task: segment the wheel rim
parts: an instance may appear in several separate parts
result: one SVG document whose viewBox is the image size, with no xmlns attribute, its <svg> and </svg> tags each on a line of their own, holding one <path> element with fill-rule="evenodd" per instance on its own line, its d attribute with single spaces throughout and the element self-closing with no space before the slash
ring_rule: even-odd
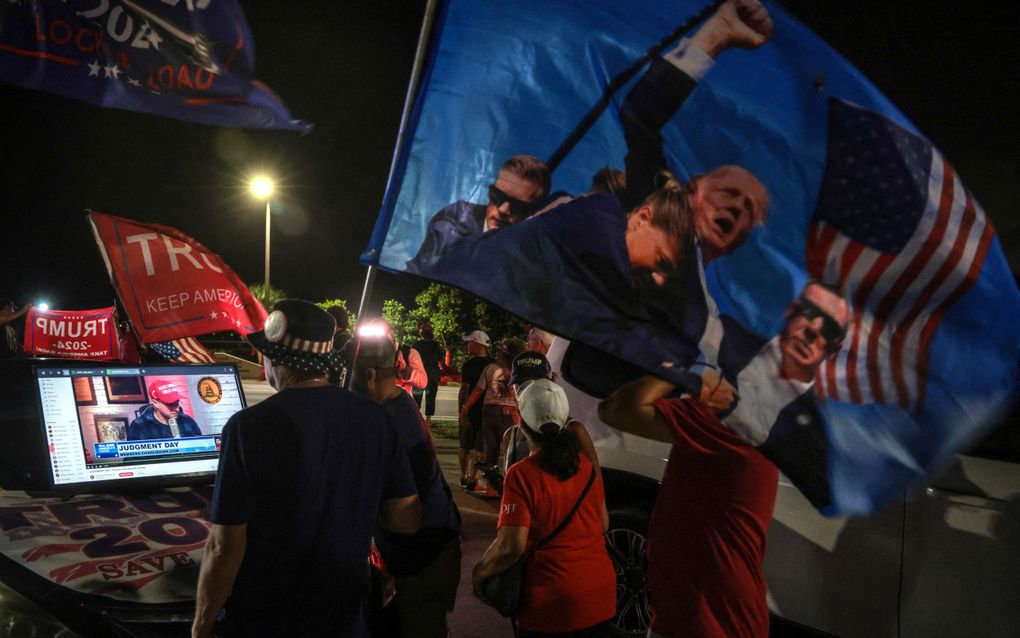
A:
<svg viewBox="0 0 1020 638">
<path fill-rule="evenodd" d="M 616 572 L 617 614 L 613 621 L 615 629 L 624 635 L 643 636 L 648 632 L 650 618 L 649 597 L 646 574 L 647 563 L 645 553 L 646 540 L 644 536 L 630 529 L 620 528 L 610 530 L 606 536 L 606 547 Z"/>
</svg>

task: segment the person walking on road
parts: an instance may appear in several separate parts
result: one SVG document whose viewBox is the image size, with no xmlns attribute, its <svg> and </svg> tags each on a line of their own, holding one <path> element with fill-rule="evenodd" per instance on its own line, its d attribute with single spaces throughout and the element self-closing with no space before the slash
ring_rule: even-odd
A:
<svg viewBox="0 0 1020 638">
<path fill-rule="evenodd" d="M 359 339 L 352 383 L 354 391 L 379 403 L 397 429 L 398 440 L 407 454 L 422 507 L 421 527 L 413 534 L 396 533 L 383 529 L 377 530 L 375 541 L 383 560 L 385 569 L 395 579 L 396 595 L 394 602 L 399 620 L 400 636 L 404 638 L 445 638 L 449 632 L 448 619 L 453 610 L 460 577 L 461 551 L 461 518 L 437 460 L 435 448 L 429 431 L 413 399 L 395 383 L 395 345 L 385 336 L 363 337 Z"/>
<path fill-rule="evenodd" d="M 211 528 L 200 571 L 192 636 L 310 636 L 333 635 L 357 638 L 368 636 L 364 605 L 370 582 L 368 558 L 374 529 L 378 526 L 404 535 L 416 532 L 421 518 L 421 507 L 410 463 L 386 412 L 375 402 L 330 384 L 327 377 L 340 366 L 340 357 L 333 349 L 334 319 L 307 300 L 280 300 L 266 319 L 265 328 L 248 336 L 249 342 L 264 355 L 268 382 L 279 392 L 233 415 L 222 431 L 223 446 L 211 506 Z"/>
<path fill-rule="evenodd" d="M 509 567 L 527 551 L 534 550 L 528 558 L 522 595 L 522 606 L 514 620 L 518 637 L 560 637 L 609 638 L 610 620 L 616 614 L 616 575 L 605 546 L 604 533 L 609 528 L 602 481 L 589 461 L 581 452 L 576 436 L 567 427 L 569 408 L 565 392 L 552 381 L 542 379 L 533 382 L 524 389 L 519 398 L 523 429 L 536 452 L 526 459 L 512 466 L 505 480 L 497 536 L 473 571 L 473 585 L 477 590 L 486 578 Z"/>
</svg>

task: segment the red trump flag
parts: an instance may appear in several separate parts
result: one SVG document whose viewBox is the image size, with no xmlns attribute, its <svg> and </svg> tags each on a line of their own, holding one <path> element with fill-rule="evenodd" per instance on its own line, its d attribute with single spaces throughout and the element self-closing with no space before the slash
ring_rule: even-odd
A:
<svg viewBox="0 0 1020 638">
<path fill-rule="evenodd" d="M 100 213 L 90 213 L 89 218 L 110 277 L 133 324 L 143 343 L 160 342 L 229 329 L 246 334 L 262 328 L 267 312 L 236 274 L 221 258 L 194 239 L 170 227 L 144 223 Z"/>
<path fill-rule="evenodd" d="M 120 357 L 119 341 L 114 318 L 115 307 L 75 311 L 43 310 L 33 306 L 27 314 L 25 328 L 25 351 L 38 356 L 46 356 L 67 359 L 115 360 Z"/>
</svg>

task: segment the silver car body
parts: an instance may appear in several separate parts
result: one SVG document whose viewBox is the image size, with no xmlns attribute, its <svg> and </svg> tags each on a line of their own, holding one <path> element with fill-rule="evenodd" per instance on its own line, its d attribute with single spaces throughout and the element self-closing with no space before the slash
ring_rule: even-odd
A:
<svg viewBox="0 0 1020 638">
<path fill-rule="evenodd" d="M 1000 441 L 990 451 L 983 445 L 964 455 L 926 488 L 870 517 L 828 518 L 821 516 L 789 481 L 781 475 L 765 561 L 771 611 L 777 617 L 836 636 L 870 638 L 916 638 L 938 636 L 1020 637 L 1020 424 L 1015 419 L 998 432 Z M 570 342 L 557 337 L 547 355 L 570 401 L 571 414 L 584 422 L 596 446 L 602 467 L 660 481 L 669 453 L 669 445 L 622 433 L 602 423 L 597 417 L 598 400 L 572 385 L 562 366 Z"/>
</svg>

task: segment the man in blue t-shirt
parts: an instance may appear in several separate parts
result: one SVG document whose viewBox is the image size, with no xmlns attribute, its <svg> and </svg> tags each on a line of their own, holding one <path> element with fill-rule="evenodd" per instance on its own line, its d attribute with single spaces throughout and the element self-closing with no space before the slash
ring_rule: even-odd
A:
<svg viewBox="0 0 1020 638">
<path fill-rule="evenodd" d="M 403 389 L 395 385 L 396 375 L 394 367 L 395 344 L 386 337 L 388 330 L 378 330 L 379 337 L 362 336 L 359 341 L 351 389 L 380 404 L 397 430 L 397 436 L 411 466 L 422 509 L 421 525 L 415 534 L 405 534 L 379 529 L 374 537 L 386 569 L 395 579 L 396 591 L 395 605 L 400 624 L 400 635 L 406 638 L 445 638 L 449 632 L 448 619 L 453 610 L 460 578 L 461 550 L 460 544 L 461 518 L 437 460 L 432 438 L 413 398 Z"/>
<path fill-rule="evenodd" d="M 279 393 L 231 417 L 223 431 L 223 448 L 213 497 L 210 534 L 200 573 L 193 636 L 212 636 L 214 625 L 218 636 L 368 636 L 363 606 L 369 587 L 368 555 L 375 526 L 405 534 L 416 532 L 422 511 L 408 459 L 384 410 L 376 403 L 329 384 L 328 377 L 340 364 L 339 354 L 332 350 L 335 321 L 324 311 L 303 300 L 281 300 L 266 320 L 265 329 L 247 338 L 264 356 L 267 380 Z"/>
</svg>

